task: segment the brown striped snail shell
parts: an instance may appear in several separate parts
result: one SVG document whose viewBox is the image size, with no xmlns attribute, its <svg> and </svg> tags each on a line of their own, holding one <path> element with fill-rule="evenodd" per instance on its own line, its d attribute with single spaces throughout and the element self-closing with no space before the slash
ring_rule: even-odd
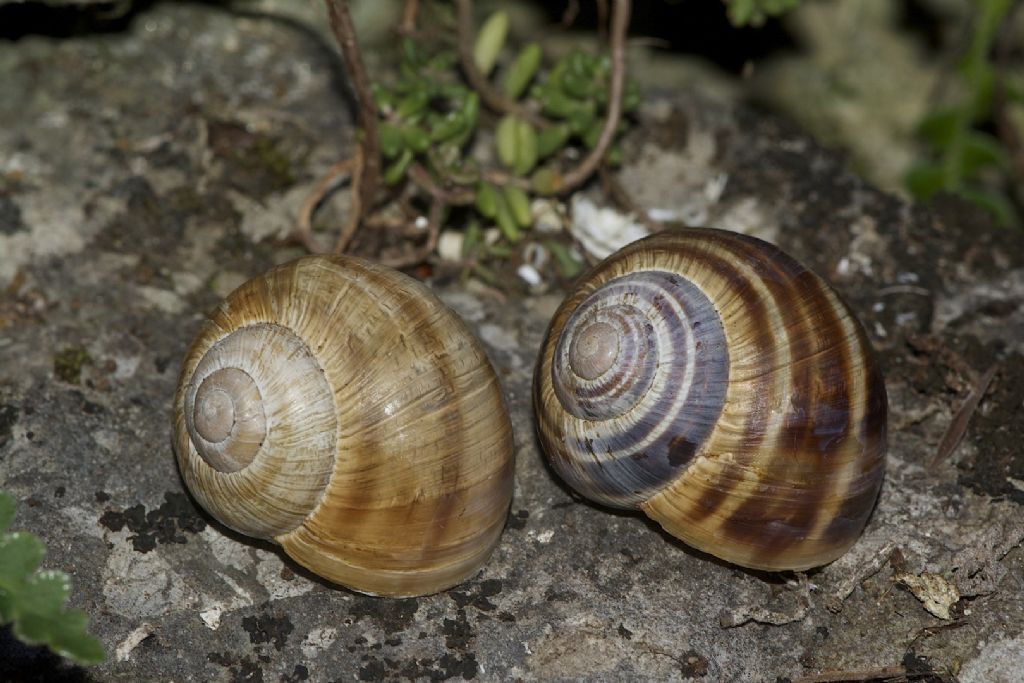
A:
<svg viewBox="0 0 1024 683">
<path fill-rule="evenodd" d="M 475 575 L 495 547 L 505 521 L 512 496 L 513 450 L 511 428 L 496 375 L 481 346 L 464 323 L 423 285 L 400 273 L 353 257 L 311 256 L 283 265 L 241 285 L 212 314 L 187 353 L 174 402 L 174 446 L 182 476 L 197 501 L 218 520 L 239 532 L 279 543 L 290 557 L 320 576 L 364 593 L 392 596 L 429 595 Z"/>
<path fill-rule="evenodd" d="M 833 561 L 855 543 L 873 507 L 883 479 L 887 411 L 884 381 L 865 334 L 849 308 L 826 282 L 774 246 L 754 238 L 719 230 L 687 229 L 656 234 L 625 247 L 589 272 L 557 310 L 541 353 L 533 385 L 539 437 L 554 469 L 576 491 L 600 504 L 642 510 L 671 534 L 703 551 L 741 566 L 766 570 L 806 569 Z"/>
</svg>

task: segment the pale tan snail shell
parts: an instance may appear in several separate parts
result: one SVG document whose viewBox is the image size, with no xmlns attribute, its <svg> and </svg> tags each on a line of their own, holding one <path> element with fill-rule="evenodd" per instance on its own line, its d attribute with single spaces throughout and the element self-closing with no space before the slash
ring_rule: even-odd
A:
<svg viewBox="0 0 1024 683">
<path fill-rule="evenodd" d="M 554 470 L 580 494 L 606 505 L 641 510 L 675 536 L 701 550 L 738 565 L 765 570 L 805 569 L 830 562 L 847 550 L 859 536 L 874 505 L 883 478 L 887 412 L 884 382 L 865 334 L 849 308 L 826 282 L 771 244 L 753 238 L 719 230 L 689 229 L 660 233 L 622 248 L 584 276 L 553 318 L 535 374 L 534 397 L 540 438 Z"/>
<path fill-rule="evenodd" d="M 349 256 L 311 256 L 294 261 L 248 281 L 231 294 L 210 317 L 187 353 L 174 402 L 174 445 L 183 479 L 199 503 L 222 523 L 244 534 L 274 541 L 295 561 L 329 580 L 365 593 L 393 596 L 423 595 L 443 590 L 475 574 L 490 555 L 503 528 L 512 496 L 513 450 L 511 430 L 498 380 L 478 341 L 462 321 L 421 283 L 392 270 Z"/>
</svg>

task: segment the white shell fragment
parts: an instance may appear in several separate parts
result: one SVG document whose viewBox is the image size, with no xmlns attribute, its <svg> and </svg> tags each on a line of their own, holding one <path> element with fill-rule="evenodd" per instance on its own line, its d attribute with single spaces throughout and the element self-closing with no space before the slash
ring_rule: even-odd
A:
<svg viewBox="0 0 1024 683">
<path fill-rule="evenodd" d="M 647 227 L 628 216 L 609 208 L 598 207 L 592 200 L 578 194 L 572 201 L 572 220 L 570 224 L 570 231 L 589 255 L 597 259 L 603 259 L 628 244 L 647 236 L 649 232 Z"/>
</svg>

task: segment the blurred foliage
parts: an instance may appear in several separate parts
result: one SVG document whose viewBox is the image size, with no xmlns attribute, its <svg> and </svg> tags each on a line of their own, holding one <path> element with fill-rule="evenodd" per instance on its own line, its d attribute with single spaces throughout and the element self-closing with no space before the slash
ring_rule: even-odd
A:
<svg viewBox="0 0 1024 683">
<path fill-rule="evenodd" d="M 87 617 L 84 611 L 64 609 L 64 605 L 70 593 L 70 579 L 63 572 L 51 570 L 37 570 L 45 552 L 44 544 L 34 535 L 24 532 L 7 532 L 15 513 L 15 503 L 12 497 L 0 491 L 0 626 L 12 623 L 12 632 L 19 639 L 29 645 L 45 645 L 59 655 L 81 664 L 95 664 L 104 661 L 105 653 L 101 643 L 87 632 Z"/>
<path fill-rule="evenodd" d="M 1004 95 L 1010 103 L 1024 104 L 1024 86 L 998 73 L 992 61 L 993 47 L 1000 29 L 1013 5 L 1014 0 L 980 0 L 976 4 L 969 44 L 952 77 L 958 94 L 952 101 L 928 113 L 918 125 L 918 134 L 928 147 L 929 157 L 910 168 L 906 177 L 907 187 L 916 198 L 927 200 L 939 191 L 953 192 L 988 210 L 1004 225 L 1021 224 L 1011 198 L 1002 188 L 1012 183 L 1009 153 L 997 137 L 983 129 L 992 122 L 994 97 L 997 81 L 1001 77 Z"/>
<path fill-rule="evenodd" d="M 729 20 L 736 26 L 752 25 L 757 26 L 763 24 L 766 18 L 778 16 L 795 8 L 800 0 L 727 0 Z"/>
</svg>

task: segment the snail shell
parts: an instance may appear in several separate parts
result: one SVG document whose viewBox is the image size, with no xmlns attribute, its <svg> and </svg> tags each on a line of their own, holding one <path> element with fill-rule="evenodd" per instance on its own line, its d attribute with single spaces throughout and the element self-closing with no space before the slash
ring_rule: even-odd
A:
<svg viewBox="0 0 1024 683">
<path fill-rule="evenodd" d="M 512 496 L 513 442 L 499 383 L 478 341 L 460 319 L 423 285 L 400 273 L 355 258 L 317 255 L 291 262 L 243 284 L 223 302 L 203 328 L 187 353 L 174 402 L 174 446 L 182 476 L 197 501 L 218 520 L 243 534 L 275 541 L 295 561 L 329 580 L 365 593 L 393 596 L 427 595 L 457 584 L 478 571 L 498 541 Z"/>
<path fill-rule="evenodd" d="M 774 246 L 754 238 L 719 230 L 687 229 L 657 234 L 622 248 L 586 275 L 557 311 L 542 349 L 533 386 L 539 436 L 552 466 L 571 487 L 588 498 L 610 506 L 642 510 L 674 536 L 699 549 L 733 563 L 762 570 L 806 569 L 833 561 L 855 543 L 873 507 L 883 478 L 887 412 L 884 382 L 864 332 L 852 312 L 827 283 Z"/>
</svg>

